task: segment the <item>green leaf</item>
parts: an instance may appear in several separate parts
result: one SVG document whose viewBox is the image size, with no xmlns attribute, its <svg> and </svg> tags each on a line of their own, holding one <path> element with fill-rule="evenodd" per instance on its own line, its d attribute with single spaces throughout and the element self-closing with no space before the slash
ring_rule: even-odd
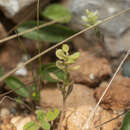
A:
<svg viewBox="0 0 130 130">
<path fill-rule="evenodd" d="M 53 113 L 52 110 L 49 110 L 47 113 L 47 119 L 48 121 L 52 121 L 56 119 L 58 116 L 60 112 L 58 109 L 55 109 Z"/>
<path fill-rule="evenodd" d="M 80 54 L 79 52 L 75 52 L 75 53 L 69 56 L 69 58 L 74 59 L 72 60 L 77 60 L 79 58 Z"/>
<path fill-rule="evenodd" d="M 56 65 L 59 69 L 64 70 L 65 68 L 65 64 L 64 66 L 63 61 L 57 60 L 56 63 Z"/>
<path fill-rule="evenodd" d="M 56 80 L 51 77 L 50 73 L 54 73 L 52 74 L 56 75 L 57 78 L 63 80 L 64 78 L 64 72 L 57 67 L 55 63 L 48 63 L 50 64 L 46 64 L 41 67 L 42 68 L 38 70 L 38 74 L 40 75 L 41 79 L 41 80 L 45 80 L 49 82 L 59 82 L 59 80 Z"/>
<path fill-rule="evenodd" d="M 51 127 L 49 123 L 45 121 L 43 121 L 41 125 L 42 128 L 46 130 L 50 130 Z"/>
<path fill-rule="evenodd" d="M 62 49 L 64 52 L 68 53 L 69 49 L 69 46 L 67 44 L 63 44 Z"/>
<path fill-rule="evenodd" d="M 50 109 L 47 113 L 47 120 L 49 121 L 53 121 L 55 119 L 55 115 Z"/>
<path fill-rule="evenodd" d="M 39 127 L 38 124 L 37 124 L 33 121 L 32 121 L 28 123 L 24 126 L 23 130 L 38 130 Z"/>
<path fill-rule="evenodd" d="M 27 86 L 25 86 L 23 82 L 20 81 L 20 80 L 13 76 L 9 76 L 11 77 L 6 78 L 5 82 L 9 88 L 15 91 L 15 93 L 21 96 L 26 98 L 30 97 L 30 94 L 28 90 Z"/>
<path fill-rule="evenodd" d="M 70 11 L 66 8 L 63 6 L 59 4 L 51 4 L 53 5 L 49 5 L 41 14 L 43 16 L 51 20 L 61 20 L 62 23 L 66 23 L 70 22 L 72 16 Z M 63 19 L 63 20 L 60 19 L 64 18 Z"/>
<path fill-rule="evenodd" d="M 44 122 L 45 118 L 45 112 L 44 114 L 43 110 L 37 110 L 36 112 L 37 118 L 41 123 Z"/>
<path fill-rule="evenodd" d="M 69 57 L 68 56 L 68 60 L 64 63 L 69 64 L 74 64 L 75 62 L 75 60 Z"/>
<path fill-rule="evenodd" d="M 61 25 L 57 24 L 53 24 L 55 25 L 52 25 L 42 28 L 41 29 L 30 32 L 23 35 L 21 36 L 34 40 L 40 39 L 38 40 L 43 41 L 55 43 L 60 42 L 76 33 L 76 32 L 71 29 L 68 27 Z M 18 27 L 17 30 L 18 32 L 22 32 L 37 26 L 37 22 L 35 21 L 29 21 L 27 22 L 26 22 Z M 40 21 L 40 24 L 44 24 L 45 22 Z"/>
<path fill-rule="evenodd" d="M 60 113 L 60 110 L 55 108 L 54 111 L 54 115 L 55 113 L 56 119 L 59 115 Z"/>
<path fill-rule="evenodd" d="M 122 126 L 120 130 L 130 130 L 130 109 L 126 114 L 124 118 Z"/>
<path fill-rule="evenodd" d="M 65 57 L 65 55 L 62 49 L 58 49 L 57 51 L 56 49 L 56 54 L 57 58 L 62 59 L 66 58 Z"/>
</svg>

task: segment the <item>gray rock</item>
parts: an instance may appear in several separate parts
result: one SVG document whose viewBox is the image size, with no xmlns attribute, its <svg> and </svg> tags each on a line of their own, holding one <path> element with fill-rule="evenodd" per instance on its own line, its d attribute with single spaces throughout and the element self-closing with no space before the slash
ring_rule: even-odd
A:
<svg viewBox="0 0 130 130">
<path fill-rule="evenodd" d="M 19 22 L 25 18 L 25 17 L 30 16 L 30 17 L 35 14 L 36 14 L 36 12 L 37 0 L 0 0 L 0 10 L 1 8 L 3 12 L 7 17 L 11 18 L 14 22 Z M 49 0 L 45 0 L 47 1 L 40 1 L 40 7 L 41 7 L 47 3 L 48 3 Z"/>
<path fill-rule="evenodd" d="M 37 0 L 0 0 L 0 6 L 1 6 L 8 12 L 6 12 L 9 17 L 11 17 L 15 15 L 15 14 L 19 12 L 19 10 L 20 10 L 24 7 L 29 5 L 35 1 Z"/>
<path fill-rule="evenodd" d="M 103 19 L 107 17 L 111 16 L 116 13 L 122 10 L 126 9 L 130 7 L 130 0 L 91 0 L 72 0 L 70 1 L 68 6 L 70 9 L 73 15 L 72 22 L 71 24 L 75 27 L 80 29 L 85 28 L 81 25 L 83 25 L 83 21 L 81 20 L 81 16 L 85 15 L 85 10 L 88 9 L 92 11 L 98 11 L 100 16 L 100 19 Z M 130 38 L 128 34 L 129 31 L 128 30 L 130 26 L 130 12 L 128 12 L 123 15 L 119 16 L 108 22 L 101 25 L 100 24 L 100 29 L 101 29 L 103 34 L 104 34 L 105 45 L 107 50 L 109 51 L 112 56 L 116 56 L 119 52 L 130 49 Z M 88 40 L 88 38 L 92 39 L 93 37 L 90 38 L 91 32 L 89 36 L 88 33 L 84 35 Z"/>
</svg>

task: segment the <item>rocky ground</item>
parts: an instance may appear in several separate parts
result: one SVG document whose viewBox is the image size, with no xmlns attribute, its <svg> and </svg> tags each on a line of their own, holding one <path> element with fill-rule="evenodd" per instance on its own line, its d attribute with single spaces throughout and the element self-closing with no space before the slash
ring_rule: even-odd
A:
<svg viewBox="0 0 130 130">
<path fill-rule="evenodd" d="M 104 57 L 100 57 L 88 50 L 87 52 L 82 50 L 80 51 L 81 55 L 75 64 L 80 65 L 80 69 L 71 73 L 71 77 L 75 82 L 74 87 L 72 92 L 67 100 L 66 107 L 66 113 L 65 118 L 63 122 L 63 130 L 67 129 L 70 130 L 80 130 L 83 126 L 88 117 L 99 99 L 101 97 L 102 93 L 108 84 L 110 80 L 110 78 L 113 74 L 109 61 Z M 113 82 L 109 90 L 103 99 L 95 115 L 93 120 L 90 122 L 93 127 L 113 118 L 125 110 L 129 108 L 130 104 L 129 105 L 130 100 L 129 91 L 130 78 L 126 77 L 123 77 L 121 73 L 119 73 L 116 78 Z M 25 107 L 23 107 L 25 113 L 21 113 L 21 110 L 18 111 L 18 107 L 16 103 L 7 98 L 2 103 L 0 107 L 1 124 L 0 127 L 3 130 L 7 130 L 12 129 L 22 130 L 23 126 L 28 122 L 33 119 L 34 121 L 35 117 L 31 114 L 28 114 Z M 57 89 L 56 84 L 45 84 L 43 88 L 40 93 L 41 96 L 40 101 L 40 107 L 46 110 L 50 108 L 57 108 L 62 109 L 62 96 L 59 90 Z M 22 52 L 18 51 L 11 45 L 15 44 L 8 44 L 8 47 L 3 50 L 0 55 L 1 59 L 1 64 L 5 66 L 9 70 L 17 65 L 20 61 L 22 56 Z M 101 125 L 102 130 L 119 130 L 122 121 L 122 117 L 119 118 L 102 126 Z M 32 81 L 32 76 L 27 68 L 27 76 L 20 76 L 20 79 L 26 83 Z M 12 53 L 16 53 L 18 57 L 14 54 Z M 9 58 L 11 54 L 12 59 Z M 6 56 L 6 58 L 3 57 Z"/>
</svg>

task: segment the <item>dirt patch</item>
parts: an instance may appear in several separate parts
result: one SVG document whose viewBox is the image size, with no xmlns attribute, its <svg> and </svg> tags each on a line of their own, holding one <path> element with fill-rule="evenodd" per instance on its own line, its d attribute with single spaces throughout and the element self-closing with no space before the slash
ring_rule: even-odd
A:
<svg viewBox="0 0 130 130">
<path fill-rule="evenodd" d="M 117 76 L 115 80 L 113 82 L 111 86 L 104 97 L 101 103 L 101 106 L 106 109 L 119 110 L 124 110 L 130 108 L 130 78 L 126 78 L 121 76 Z M 102 94 L 108 84 L 107 82 L 103 83 L 102 83 L 98 89 L 97 87 L 95 94 L 94 94 L 97 101 L 98 101 Z"/>
<path fill-rule="evenodd" d="M 94 86 L 98 84 L 109 76 L 112 72 L 110 66 L 108 62 L 105 58 L 99 57 L 97 57 L 92 54 L 85 52 L 82 51 L 80 52 L 81 54 L 79 58 L 75 64 L 74 63 L 74 67 L 76 65 L 80 65 L 80 68 L 77 70 L 73 72 L 71 72 L 71 76 L 73 80 L 77 83 L 81 83 L 86 84 L 90 86 Z"/>
</svg>

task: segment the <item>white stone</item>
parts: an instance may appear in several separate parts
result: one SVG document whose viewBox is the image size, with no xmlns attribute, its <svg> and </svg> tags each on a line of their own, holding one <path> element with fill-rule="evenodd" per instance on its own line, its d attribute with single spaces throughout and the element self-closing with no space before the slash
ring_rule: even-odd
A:
<svg viewBox="0 0 130 130">
<path fill-rule="evenodd" d="M 17 117 L 13 117 L 11 120 L 11 123 L 15 125 L 13 126 L 15 126 L 17 130 L 23 130 L 24 125 L 33 120 L 32 119 L 32 118 L 28 116 L 29 117 L 16 116 Z"/>
<path fill-rule="evenodd" d="M 112 7 L 110 7 L 109 9 L 108 7 L 108 12 L 112 14 L 113 13 L 117 10 L 116 9 Z"/>
<path fill-rule="evenodd" d="M 4 7 L 5 10 L 8 11 L 11 16 L 14 16 L 17 12 L 19 9 L 19 2 L 16 0 L 0 0 L 0 4 L 3 8 Z"/>
<path fill-rule="evenodd" d="M 93 80 L 95 79 L 95 77 L 93 73 L 92 72 L 89 76 L 90 79 Z"/>
<path fill-rule="evenodd" d="M 7 11 L 8 15 L 8 16 L 12 17 L 13 16 L 20 11 L 23 7 L 28 5 L 35 1 L 36 0 L 0 0 L 0 6 L 1 6 Z"/>
<path fill-rule="evenodd" d="M 28 72 L 27 71 L 26 67 L 23 67 L 21 68 L 15 72 L 16 75 L 25 76 L 26 76 Z M 22 63 L 20 63 L 16 66 L 19 67 L 20 67 L 24 64 Z"/>
</svg>

